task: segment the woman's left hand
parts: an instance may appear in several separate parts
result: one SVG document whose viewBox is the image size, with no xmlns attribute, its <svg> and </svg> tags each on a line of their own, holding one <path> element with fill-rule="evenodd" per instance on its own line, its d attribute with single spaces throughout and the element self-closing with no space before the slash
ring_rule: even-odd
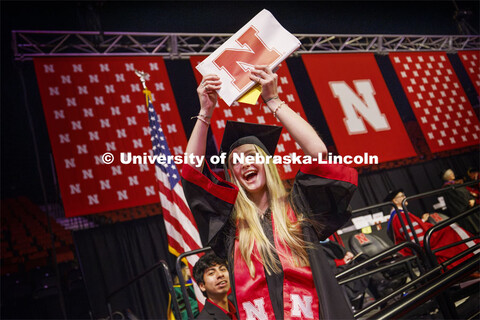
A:
<svg viewBox="0 0 480 320">
<path fill-rule="evenodd" d="M 275 97 L 278 97 L 277 84 L 278 79 L 278 75 L 272 72 L 272 71 L 268 66 L 264 65 L 255 65 L 254 67 L 255 69 L 250 70 L 251 74 L 250 75 L 250 79 L 260 84 L 262 88 L 262 98 L 266 101 Z"/>
</svg>

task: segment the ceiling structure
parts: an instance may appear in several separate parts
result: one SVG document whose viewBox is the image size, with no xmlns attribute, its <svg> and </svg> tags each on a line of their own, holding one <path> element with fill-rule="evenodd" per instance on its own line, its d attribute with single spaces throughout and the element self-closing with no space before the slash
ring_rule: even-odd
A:
<svg viewBox="0 0 480 320">
<path fill-rule="evenodd" d="M 232 36 L 232 34 L 194 33 L 162 33 L 128 32 L 67 31 L 35 31 L 13 30 L 12 35 L 13 47 L 15 60 L 30 60 L 34 57 L 47 56 L 102 56 L 151 55 L 162 56 L 167 59 L 185 59 L 195 55 L 207 55 L 213 52 Z M 294 34 L 301 42 L 300 48 L 293 54 L 324 53 L 371 52 L 381 54 L 404 51 L 444 51 L 451 53 L 462 50 L 475 50 L 480 49 L 480 35 L 388 35 L 304 34 Z"/>
</svg>

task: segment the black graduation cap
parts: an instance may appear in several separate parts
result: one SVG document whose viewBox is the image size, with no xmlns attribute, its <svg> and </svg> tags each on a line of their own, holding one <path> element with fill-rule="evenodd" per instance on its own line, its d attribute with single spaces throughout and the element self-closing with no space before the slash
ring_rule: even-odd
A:
<svg viewBox="0 0 480 320">
<path fill-rule="evenodd" d="M 255 124 L 251 123 L 231 121 L 227 121 L 227 122 L 222 140 L 220 149 L 220 153 L 226 152 L 228 157 L 232 150 L 239 146 L 246 144 L 254 144 L 260 147 L 269 155 L 273 155 L 275 151 L 282 129 L 280 126 Z"/>
<path fill-rule="evenodd" d="M 403 192 L 403 189 L 399 188 L 401 189 L 397 189 L 389 192 L 389 194 L 384 198 L 384 202 L 392 201 L 399 193 Z"/>
</svg>

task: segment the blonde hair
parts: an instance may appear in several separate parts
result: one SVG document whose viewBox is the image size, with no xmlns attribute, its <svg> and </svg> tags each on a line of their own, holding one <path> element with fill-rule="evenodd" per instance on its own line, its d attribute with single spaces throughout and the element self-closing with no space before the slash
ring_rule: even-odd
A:
<svg viewBox="0 0 480 320">
<path fill-rule="evenodd" d="M 237 224 L 239 240 L 239 246 L 242 258 L 246 263 L 251 277 L 255 278 L 255 271 L 251 257 L 253 253 L 254 244 L 256 245 L 260 257 L 256 256 L 263 263 L 268 274 L 281 272 L 278 260 L 274 254 L 276 250 L 264 232 L 261 223 L 257 207 L 250 197 L 232 173 L 232 180 L 239 188 L 239 193 L 234 206 L 235 213 L 234 217 Z M 291 222 L 287 215 L 288 205 L 288 194 L 279 175 L 278 171 L 275 164 L 270 162 L 264 165 L 266 177 L 266 185 L 269 198 L 269 203 L 274 223 L 275 228 L 274 232 L 277 236 L 280 244 L 290 249 L 292 253 L 292 257 L 283 257 L 289 259 L 295 266 L 308 266 L 309 264 L 306 248 L 310 246 L 304 241 L 301 228 L 301 225 L 304 220 L 303 215 L 297 213 L 297 222 Z M 265 159 L 267 155 L 262 148 L 253 145 L 256 151 Z M 228 164 L 231 169 L 230 160 Z M 277 255 L 281 254 L 277 251 Z"/>
<path fill-rule="evenodd" d="M 454 173 L 452 169 L 447 169 L 444 173 L 442 177 L 444 181 L 449 181 L 452 175 L 454 175 Z"/>
</svg>

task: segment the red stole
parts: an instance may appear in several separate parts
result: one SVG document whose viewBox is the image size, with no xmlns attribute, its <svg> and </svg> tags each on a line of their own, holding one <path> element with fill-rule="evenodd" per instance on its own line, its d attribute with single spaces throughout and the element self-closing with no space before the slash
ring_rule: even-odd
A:
<svg viewBox="0 0 480 320">
<path fill-rule="evenodd" d="M 292 255 L 290 248 L 286 247 L 280 243 L 275 232 L 274 218 L 272 213 L 272 230 L 273 228 L 275 246 L 284 272 L 283 291 L 284 319 L 319 319 L 319 306 L 317 294 L 314 284 L 312 272 L 310 267 L 297 267 L 286 258 Z M 269 293 L 263 263 L 256 257 L 260 257 L 257 247 L 254 245 L 252 260 L 255 270 L 255 278 L 251 278 L 247 265 L 241 256 L 237 237 L 235 240 L 234 263 L 235 293 L 240 319 L 254 320 L 257 319 L 266 320 L 274 318 L 274 313 Z M 288 215 L 290 221 L 295 222 L 296 218 L 295 214 L 289 206 Z"/>
</svg>

